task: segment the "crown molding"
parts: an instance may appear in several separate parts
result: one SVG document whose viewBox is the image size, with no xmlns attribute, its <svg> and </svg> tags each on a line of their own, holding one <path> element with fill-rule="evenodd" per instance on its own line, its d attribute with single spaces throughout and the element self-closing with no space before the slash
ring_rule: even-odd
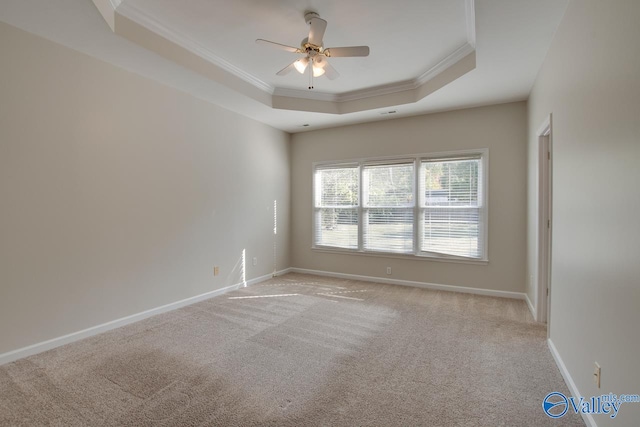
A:
<svg viewBox="0 0 640 427">
<path fill-rule="evenodd" d="M 203 45 L 183 34 L 170 28 L 137 7 L 128 2 L 120 0 L 109 0 L 122 2 L 117 11 L 120 14 L 153 32 L 157 34 L 226 71 L 265 92 L 272 95 L 275 89 L 274 87 L 243 70 L 217 55 Z"/>
<path fill-rule="evenodd" d="M 115 11 L 118 6 L 122 0 L 92 0 L 93 4 L 98 10 L 101 15 L 112 31 L 115 32 Z"/>
<path fill-rule="evenodd" d="M 388 95 L 406 91 L 409 90 L 415 90 L 417 86 L 415 80 L 401 82 L 388 84 L 360 90 L 345 93 L 338 95 L 338 102 L 346 102 Z"/>
<path fill-rule="evenodd" d="M 414 89 L 424 84 L 471 53 L 475 51 L 475 48 L 467 42 L 424 73 L 414 80 Z"/>
<path fill-rule="evenodd" d="M 275 96 L 295 98 L 312 100 L 330 102 L 338 102 L 339 94 L 334 94 L 323 92 L 314 91 L 298 89 L 276 87 L 273 94 Z"/>
<path fill-rule="evenodd" d="M 336 102 L 346 102 L 387 95 L 410 90 L 416 90 L 435 77 L 464 58 L 475 50 L 469 43 L 465 43 L 448 56 L 417 78 L 412 80 L 384 85 L 338 94 L 334 94 L 297 89 L 281 88 L 276 88 L 272 95 L 321 101 Z"/>
<path fill-rule="evenodd" d="M 475 20 L 476 16 L 475 9 L 475 0 L 465 0 L 466 23 L 467 35 L 467 40 L 468 44 L 475 49 L 476 43 L 476 33 Z"/>
<path fill-rule="evenodd" d="M 276 88 L 273 95 L 278 96 L 318 101 L 333 102 L 338 103 L 370 98 L 374 97 L 387 95 L 408 90 L 414 90 L 418 86 L 415 80 L 373 87 L 344 93 L 336 94 L 314 91 L 309 91 L 301 89 L 281 88 Z"/>
</svg>

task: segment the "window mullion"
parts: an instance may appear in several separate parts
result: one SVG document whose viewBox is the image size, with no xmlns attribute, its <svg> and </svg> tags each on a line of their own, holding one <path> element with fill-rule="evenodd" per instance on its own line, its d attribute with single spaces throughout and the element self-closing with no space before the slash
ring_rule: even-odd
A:
<svg viewBox="0 0 640 427">
<path fill-rule="evenodd" d="M 413 223 L 413 230 L 414 234 L 413 243 L 413 254 L 415 255 L 419 254 L 421 230 L 420 226 L 421 222 L 420 217 L 420 207 L 422 204 L 422 195 L 423 193 L 421 184 L 422 180 L 420 164 L 419 158 L 414 159 L 414 180 L 414 206 L 413 210 L 414 214 Z"/>
<path fill-rule="evenodd" d="M 363 168 L 361 162 L 358 167 L 358 185 L 359 189 L 357 213 L 358 217 L 358 251 L 363 251 L 364 245 L 364 212 L 363 208 L 364 200 L 364 191 Z"/>
</svg>

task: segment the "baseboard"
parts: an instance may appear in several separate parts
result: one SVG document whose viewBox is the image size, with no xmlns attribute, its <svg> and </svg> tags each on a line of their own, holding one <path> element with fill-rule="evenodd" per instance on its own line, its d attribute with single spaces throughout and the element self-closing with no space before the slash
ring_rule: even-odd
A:
<svg viewBox="0 0 640 427">
<path fill-rule="evenodd" d="M 293 269 L 291 268 L 287 268 L 282 270 L 274 272 L 272 276 L 273 277 L 281 276 L 282 275 L 292 272 Z"/>
<path fill-rule="evenodd" d="M 489 296 L 525 300 L 526 294 L 518 292 L 502 291 L 486 289 L 437 284 L 422 282 L 393 279 L 349 274 L 296 268 L 290 268 L 290 272 L 348 279 L 379 283 L 390 284 L 436 290 L 466 293 Z"/>
<path fill-rule="evenodd" d="M 22 348 L 5 353 L 0 355 L 0 366 L 7 363 L 36 354 L 114 329 L 163 313 L 177 309 L 221 295 L 240 288 L 253 285 L 267 280 L 279 275 L 285 274 L 291 270 L 286 269 L 252 279 L 245 282 L 232 285 L 178 301 L 115 320 L 79 331 Z"/>
<path fill-rule="evenodd" d="M 546 341 L 548 342 L 548 346 L 557 366 L 560 371 L 569 390 L 572 396 L 577 397 L 582 396 L 579 391 L 568 370 L 556 348 L 551 339 L 550 338 Z M 592 415 L 588 414 L 581 413 L 583 420 L 588 427 L 598 427 Z"/>
<path fill-rule="evenodd" d="M 537 319 L 537 313 L 536 309 L 532 303 L 527 293 L 525 293 L 525 300 L 530 311 L 535 321 L 539 321 Z"/>
</svg>

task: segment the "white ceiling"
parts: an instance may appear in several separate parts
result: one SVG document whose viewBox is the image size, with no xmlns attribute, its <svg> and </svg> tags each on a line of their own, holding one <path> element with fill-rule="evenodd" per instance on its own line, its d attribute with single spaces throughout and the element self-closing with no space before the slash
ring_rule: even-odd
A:
<svg viewBox="0 0 640 427">
<path fill-rule="evenodd" d="M 291 132 L 526 99 L 569 0 L 402 0 L 395 2 L 376 0 L 233 0 L 96 0 L 96 4 L 115 4 L 117 13 L 140 27 L 119 32 L 118 15 L 114 33 L 91 0 L 3 0 L 0 4 L 0 20 L 158 81 L 278 128 Z M 316 11 L 328 22 L 324 46 L 370 45 L 371 55 L 365 58 L 330 58 L 331 62 L 341 75 L 337 80 L 315 79 L 313 91 L 307 91 L 308 78 L 295 72 L 283 77 L 274 74 L 295 59 L 297 55 L 255 44 L 255 39 L 262 38 L 296 47 L 309 31 L 303 17 L 306 10 Z M 475 67 L 464 68 L 452 82 L 417 96 L 413 93 L 403 99 L 393 96 L 426 75 L 449 56 L 449 67 L 459 59 L 451 60 L 457 49 L 475 49 Z M 312 99 L 332 99 L 355 91 L 372 96 L 371 101 L 359 102 L 362 111 L 345 114 L 330 114 L 273 108 L 277 95 L 285 94 L 301 100 L 287 108 L 314 109 Z M 138 43 L 139 28 L 170 36 L 186 51 L 197 52 L 211 64 L 213 72 L 193 65 L 193 61 L 165 54 L 166 48 Z M 219 79 L 215 67 L 222 65 L 228 76 Z M 391 110 L 398 111 L 392 115 L 380 115 Z"/>
<path fill-rule="evenodd" d="M 304 18 L 305 10 L 317 11 L 328 23 L 324 39 L 324 47 L 369 45 L 373 53 L 368 58 L 334 58 L 330 60 L 342 76 L 333 82 L 323 77 L 315 80 L 315 90 L 328 93 L 340 93 L 414 79 L 437 64 L 467 42 L 465 0 L 405 0 L 402 8 L 391 2 L 373 2 L 369 0 L 321 0 L 309 1 L 287 0 L 276 1 L 226 0 L 189 0 L 187 4 L 173 0 L 124 0 L 118 7 L 127 17 L 135 8 L 134 21 L 139 14 L 192 41 L 228 62 L 273 87 L 307 90 L 308 76 L 295 73 L 282 77 L 275 73 L 301 56 L 255 44 L 256 39 L 261 38 L 296 47 L 309 34 L 309 27 Z"/>
</svg>

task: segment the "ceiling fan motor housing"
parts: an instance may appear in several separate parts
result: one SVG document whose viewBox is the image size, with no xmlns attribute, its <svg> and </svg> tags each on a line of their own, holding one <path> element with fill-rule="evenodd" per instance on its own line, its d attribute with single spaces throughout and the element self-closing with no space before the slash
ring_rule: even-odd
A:
<svg viewBox="0 0 640 427">
<path fill-rule="evenodd" d="M 318 13 L 311 11 L 307 11 L 304 16 L 305 20 L 305 21 L 309 26 L 311 23 L 311 19 L 320 17 Z"/>
<path fill-rule="evenodd" d="M 305 38 L 301 41 L 301 50 L 306 52 L 311 55 L 316 55 L 314 54 L 322 53 L 324 47 L 320 46 L 314 45 L 308 42 L 308 38 L 309 37 Z"/>
</svg>

